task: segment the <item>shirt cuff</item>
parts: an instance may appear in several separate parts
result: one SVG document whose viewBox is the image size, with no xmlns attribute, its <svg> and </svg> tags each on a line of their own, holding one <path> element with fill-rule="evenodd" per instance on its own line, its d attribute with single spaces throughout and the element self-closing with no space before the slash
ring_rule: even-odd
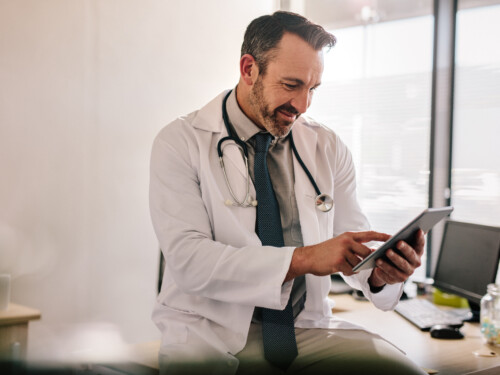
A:
<svg viewBox="0 0 500 375">
<path fill-rule="evenodd" d="M 372 294 L 376 294 L 380 292 L 384 289 L 385 285 L 385 284 L 382 286 L 378 287 L 374 287 L 370 285 L 370 291 Z"/>
</svg>

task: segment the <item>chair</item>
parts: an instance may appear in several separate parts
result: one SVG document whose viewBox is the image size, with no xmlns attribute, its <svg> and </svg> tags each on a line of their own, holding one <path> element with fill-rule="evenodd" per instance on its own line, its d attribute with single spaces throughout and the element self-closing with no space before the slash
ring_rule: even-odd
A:
<svg viewBox="0 0 500 375">
<path fill-rule="evenodd" d="M 160 252 L 159 271 L 158 278 L 157 291 L 158 295 L 160 293 L 163 279 L 163 275 L 165 267 L 165 260 L 162 252 L 160 248 Z"/>
</svg>

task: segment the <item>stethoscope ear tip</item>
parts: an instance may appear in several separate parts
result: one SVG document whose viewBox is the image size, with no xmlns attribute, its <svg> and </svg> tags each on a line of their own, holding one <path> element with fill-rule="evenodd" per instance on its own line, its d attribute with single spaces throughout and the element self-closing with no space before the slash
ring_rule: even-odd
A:
<svg viewBox="0 0 500 375">
<path fill-rule="evenodd" d="M 224 204 L 227 206 L 232 206 L 233 204 L 233 202 L 231 200 L 227 199 L 224 201 Z"/>
<path fill-rule="evenodd" d="M 258 204 L 257 200 L 253 200 L 251 203 L 252 206 L 255 207 L 258 205 Z"/>
</svg>

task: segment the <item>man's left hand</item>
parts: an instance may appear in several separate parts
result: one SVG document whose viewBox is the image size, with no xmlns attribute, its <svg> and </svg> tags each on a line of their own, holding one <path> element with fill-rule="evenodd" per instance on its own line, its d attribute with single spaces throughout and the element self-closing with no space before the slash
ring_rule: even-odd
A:
<svg viewBox="0 0 500 375">
<path fill-rule="evenodd" d="M 425 239 L 423 231 L 419 230 L 415 236 L 415 238 L 411 245 L 403 241 L 399 241 L 396 246 L 397 250 L 389 249 L 385 254 L 389 261 L 383 257 L 378 259 L 369 279 L 369 283 L 372 288 L 380 288 L 387 284 L 394 284 L 406 281 L 421 264 L 421 260 L 424 250 Z"/>
</svg>

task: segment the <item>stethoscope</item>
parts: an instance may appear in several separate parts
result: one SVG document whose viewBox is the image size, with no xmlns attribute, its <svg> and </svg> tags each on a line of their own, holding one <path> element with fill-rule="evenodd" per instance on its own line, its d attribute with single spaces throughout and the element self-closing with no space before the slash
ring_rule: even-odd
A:
<svg viewBox="0 0 500 375">
<path fill-rule="evenodd" d="M 222 106 L 222 116 L 228 135 L 218 141 L 217 148 L 221 169 L 222 169 L 226 184 L 233 200 L 228 199 L 224 202 L 227 206 L 248 207 L 256 207 L 258 202 L 250 196 L 250 184 L 248 160 L 248 152 L 247 145 L 242 141 L 236 137 L 231 136 L 231 131 L 227 112 L 226 103 L 231 91 L 224 98 Z M 224 142 L 229 141 L 229 140 L 234 141 L 237 147 L 242 151 L 246 172 L 246 194 L 243 200 L 238 200 L 231 187 L 226 171 L 223 159 Z M 308 177 L 316 192 L 315 204 L 317 209 L 323 212 L 329 212 L 333 207 L 334 203 L 332 198 L 330 195 L 321 193 L 314 179 L 302 160 L 298 153 L 293 140 L 292 132 L 289 133 L 290 139 L 293 152 L 297 160 Z"/>
</svg>

